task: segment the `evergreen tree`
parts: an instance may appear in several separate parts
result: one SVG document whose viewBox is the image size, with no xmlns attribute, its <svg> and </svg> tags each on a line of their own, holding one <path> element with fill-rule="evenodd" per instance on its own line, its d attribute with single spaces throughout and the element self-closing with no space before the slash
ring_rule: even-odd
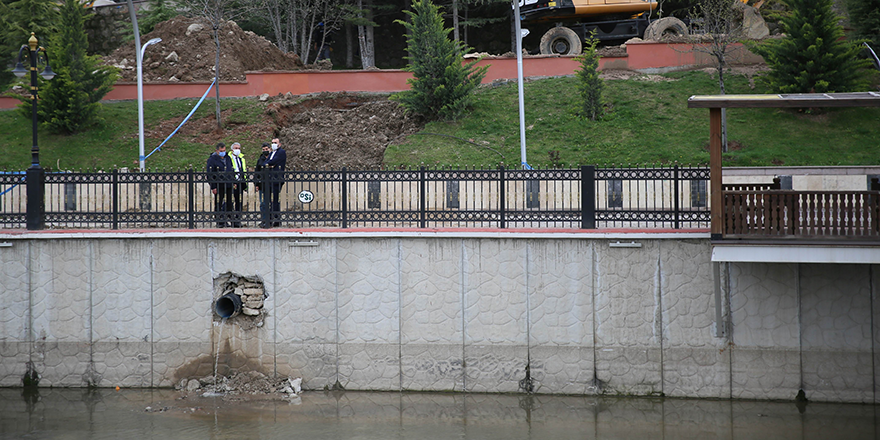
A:
<svg viewBox="0 0 880 440">
<path fill-rule="evenodd" d="M 855 30 L 858 37 L 867 40 L 876 52 L 880 52 L 880 0 L 846 0 L 846 6 L 850 22 Z"/>
<path fill-rule="evenodd" d="M 57 75 L 52 81 L 44 82 L 45 86 L 40 94 L 39 111 L 40 120 L 54 131 L 64 133 L 73 133 L 78 132 L 97 121 L 97 114 L 102 97 L 111 90 L 117 76 L 116 71 L 101 64 L 99 57 L 87 55 L 88 41 L 83 25 L 85 12 L 78 0 L 65 0 L 60 9 L 59 32 L 50 43 L 48 49 L 52 67 Z"/>
<path fill-rule="evenodd" d="M 140 35 L 145 35 L 153 31 L 153 30 L 157 24 L 171 19 L 179 15 L 175 7 L 164 0 L 152 0 L 148 1 L 149 7 L 138 20 L 138 25 L 140 29 Z"/>
<path fill-rule="evenodd" d="M 40 42 L 45 45 L 54 33 L 58 15 L 57 4 L 52 0 L 0 0 L 0 67 L 0 91 L 4 90 L 14 81 L 14 75 L 5 67 L 14 65 L 19 48 L 27 42 L 32 32 L 36 35 Z"/>
<path fill-rule="evenodd" d="M 771 69 L 765 79 L 773 90 L 780 93 L 817 93 L 844 92 L 862 90 L 866 87 L 870 62 L 857 57 L 861 49 L 855 44 L 843 39 L 843 31 L 838 22 L 838 17 L 832 12 L 832 0 L 784 0 L 790 11 L 781 23 L 785 36 L 780 39 L 770 39 L 758 44 L 750 44 L 754 51 L 763 57 Z"/>
<path fill-rule="evenodd" d="M 411 22 L 395 21 L 408 29 L 407 41 L 409 56 L 405 57 L 409 62 L 405 70 L 413 73 L 414 78 L 407 81 L 412 89 L 393 95 L 392 99 L 399 101 L 407 110 L 424 115 L 427 119 L 455 119 L 465 111 L 470 102 L 470 94 L 481 82 L 488 67 L 475 67 L 476 61 L 463 64 L 463 55 L 468 49 L 464 43 L 451 41 L 448 36 L 452 29 L 444 28 L 444 22 L 440 9 L 429 0 L 413 0 L 412 11 L 404 11 L 410 18 Z"/>
<path fill-rule="evenodd" d="M 580 68 L 576 72 L 576 76 L 578 80 L 578 89 L 582 102 L 581 101 L 580 115 L 594 121 L 601 116 L 603 104 L 601 96 L 604 88 L 603 80 L 599 76 L 598 68 L 599 60 L 596 48 L 599 41 L 592 34 L 586 38 L 584 53 L 576 58 L 580 64 Z"/>
</svg>

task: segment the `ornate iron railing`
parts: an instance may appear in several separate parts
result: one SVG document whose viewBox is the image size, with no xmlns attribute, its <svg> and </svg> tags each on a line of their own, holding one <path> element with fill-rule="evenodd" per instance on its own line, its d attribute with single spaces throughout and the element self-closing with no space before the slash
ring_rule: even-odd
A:
<svg viewBox="0 0 880 440">
<path fill-rule="evenodd" d="M 208 179 L 218 179 L 204 172 L 83 172 L 47 173 L 45 180 L 45 228 L 97 228 L 118 229 L 215 227 L 218 222 L 239 222 L 251 228 L 268 219 L 288 227 L 539 228 L 706 228 L 709 222 L 708 187 L 709 169 L 684 167 L 652 168 L 600 168 L 586 166 L 572 169 L 523 170 L 517 169 L 314 170 L 288 170 L 281 175 L 280 212 L 265 211 L 253 183 L 277 178 L 264 173 L 249 172 L 240 212 L 216 214 Z M 0 174 L 0 227 L 25 228 L 26 194 L 23 174 Z"/>
</svg>

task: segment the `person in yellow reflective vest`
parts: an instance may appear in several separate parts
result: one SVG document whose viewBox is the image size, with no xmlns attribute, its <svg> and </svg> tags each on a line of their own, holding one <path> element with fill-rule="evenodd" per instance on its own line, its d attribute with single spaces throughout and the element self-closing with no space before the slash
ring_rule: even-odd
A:
<svg viewBox="0 0 880 440">
<path fill-rule="evenodd" d="M 246 161 L 242 152 L 240 143 L 236 142 L 231 145 L 231 157 L 233 173 L 233 185 L 232 189 L 233 201 L 233 228 L 239 228 L 243 225 L 241 223 L 242 203 L 242 193 L 247 191 L 247 170 Z"/>
</svg>

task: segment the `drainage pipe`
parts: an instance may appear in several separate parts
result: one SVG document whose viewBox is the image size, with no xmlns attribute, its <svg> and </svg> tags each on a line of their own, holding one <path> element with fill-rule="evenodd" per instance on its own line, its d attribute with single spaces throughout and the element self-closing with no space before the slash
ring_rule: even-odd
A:
<svg viewBox="0 0 880 440">
<path fill-rule="evenodd" d="M 217 315 L 222 318 L 231 318 L 241 313 L 242 303 L 240 296 L 234 293 L 229 293 L 217 299 L 214 304 L 214 310 Z"/>
</svg>

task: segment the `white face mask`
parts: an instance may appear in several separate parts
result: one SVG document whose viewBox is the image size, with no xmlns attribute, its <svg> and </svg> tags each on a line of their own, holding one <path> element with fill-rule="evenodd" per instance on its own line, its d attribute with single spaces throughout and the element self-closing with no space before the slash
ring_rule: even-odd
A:
<svg viewBox="0 0 880 440">
<path fill-rule="evenodd" d="M 277 143 L 273 143 L 271 146 L 272 151 L 276 151 L 278 149 L 278 145 Z"/>
<path fill-rule="evenodd" d="M 240 154 L 240 150 L 236 149 L 232 151 L 232 154 L 236 156 L 239 156 Z"/>
</svg>

